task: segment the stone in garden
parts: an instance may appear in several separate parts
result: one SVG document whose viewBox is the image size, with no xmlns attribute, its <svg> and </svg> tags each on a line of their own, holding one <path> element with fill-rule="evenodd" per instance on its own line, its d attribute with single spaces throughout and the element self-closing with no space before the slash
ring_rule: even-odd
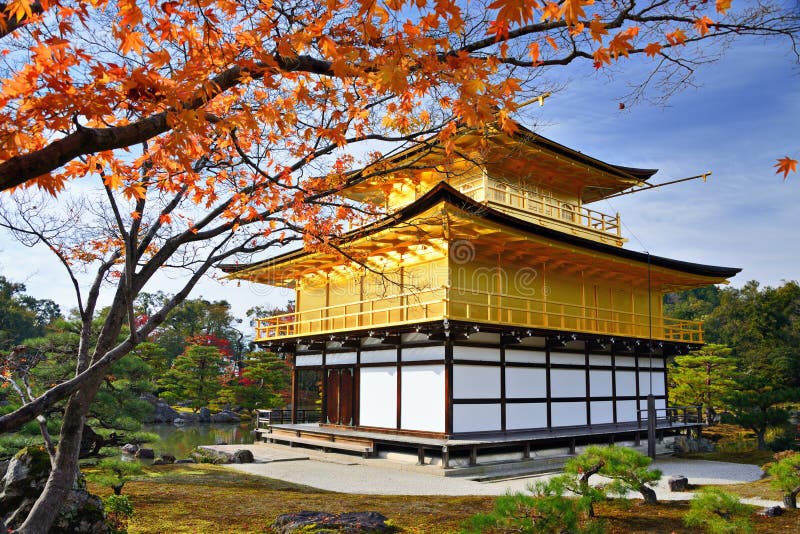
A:
<svg viewBox="0 0 800 534">
<path fill-rule="evenodd" d="M 18 452 L 10 461 L 4 477 L 0 482 L 0 531 L 9 532 L 18 527 L 28 514 L 42 491 L 50 474 L 50 459 L 43 447 L 28 447 Z M 111 530 L 106 522 L 103 504 L 99 497 L 91 494 L 86 490 L 84 478 L 80 476 L 61 503 L 50 533 L 67 533 L 110 534 Z"/>
<path fill-rule="evenodd" d="M 211 416 L 211 421 L 215 423 L 233 423 L 241 421 L 241 417 L 237 414 L 229 410 L 224 410 L 220 412 Z"/>
<path fill-rule="evenodd" d="M 135 444 L 127 443 L 121 447 L 121 451 L 126 454 L 133 455 L 139 450 L 139 446 Z"/>
<path fill-rule="evenodd" d="M 177 411 L 171 408 L 167 402 L 154 395 L 147 393 L 140 395 L 140 399 L 147 401 L 153 406 L 153 411 L 149 418 L 147 418 L 145 422 L 152 423 L 170 423 L 180 416 Z"/>
<path fill-rule="evenodd" d="M 199 410 L 198 417 L 198 422 L 203 423 L 207 423 L 211 422 L 211 413 L 209 409 L 205 407 L 204 407 Z"/>
<path fill-rule="evenodd" d="M 688 490 L 688 480 L 686 476 L 680 475 L 671 476 L 668 480 L 668 484 L 670 491 L 675 492 L 680 492 Z"/>
<path fill-rule="evenodd" d="M 154 459 L 155 457 L 154 450 L 149 448 L 139 448 L 136 452 L 134 456 L 138 459 Z"/>
<path fill-rule="evenodd" d="M 176 460 L 175 456 L 167 454 L 163 454 L 160 459 L 165 463 L 168 464 L 172 464 L 176 462 Z"/>
<path fill-rule="evenodd" d="M 279 534 L 288 534 L 298 532 L 309 533 L 320 532 L 329 533 L 338 532 L 350 534 L 373 533 L 389 533 L 397 531 L 396 527 L 386 524 L 387 518 L 378 512 L 358 512 L 338 514 L 324 512 L 302 511 L 295 513 L 283 514 L 277 517 L 272 525 L 272 530 Z"/>
<path fill-rule="evenodd" d="M 778 505 L 775 506 L 767 507 L 758 512 L 758 516 L 771 517 L 776 517 L 782 515 L 784 511 L 782 507 Z"/>
<path fill-rule="evenodd" d="M 191 458 L 188 458 L 184 459 L 180 459 L 175 461 L 175 464 L 193 464 L 197 463 L 195 459 Z"/>
<path fill-rule="evenodd" d="M 246 463 L 254 463 L 254 456 L 251 450 L 245 449 L 239 449 L 234 452 L 231 457 L 230 463 L 235 463 L 239 464 Z"/>
</svg>

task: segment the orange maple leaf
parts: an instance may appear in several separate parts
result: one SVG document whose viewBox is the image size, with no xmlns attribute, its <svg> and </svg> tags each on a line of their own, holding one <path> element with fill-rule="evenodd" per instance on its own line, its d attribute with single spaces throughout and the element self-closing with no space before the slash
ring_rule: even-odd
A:
<svg viewBox="0 0 800 534">
<path fill-rule="evenodd" d="M 536 65 L 540 63 L 540 50 L 538 42 L 534 42 L 529 45 L 529 53 L 531 57 L 533 64 Z"/>
<path fill-rule="evenodd" d="M 659 42 L 650 42 L 644 49 L 646 55 L 650 57 L 654 57 L 656 55 L 660 53 L 662 46 Z"/>
<path fill-rule="evenodd" d="M 526 23 L 533 19 L 533 9 L 539 7 L 538 2 L 529 0 L 496 0 L 489 5 L 489 9 L 494 9 L 498 10 L 497 19 L 519 24 Z"/>
<path fill-rule="evenodd" d="M 558 3 L 554 2 L 548 2 L 545 7 L 542 13 L 542 21 L 551 20 L 558 20 L 560 17 L 560 7 Z"/>
<path fill-rule="evenodd" d="M 592 39 L 601 43 L 604 35 L 608 35 L 608 31 L 605 24 L 600 19 L 598 15 L 595 15 L 589 26 Z"/>
<path fill-rule="evenodd" d="M 594 0 L 564 0 L 559 11 L 559 16 L 563 17 L 567 25 L 573 26 L 577 24 L 580 18 L 585 18 L 586 16 L 582 6 L 594 4 Z"/>
<path fill-rule="evenodd" d="M 597 69 L 601 68 L 605 64 L 610 64 L 611 62 L 610 52 L 608 48 L 600 47 L 595 51 L 593 55 L 594 61 L 594 67 Z"/>
<path fill-rule="evenodd" d="M 695 21 L 694 25 L 696 29 L 701 36 L 704 36 L 709 33 L 711 27 L 715 22 L 707 16 L 703 16 L 703 17 Z"/>
<path fill-rule="evenodd" d="M 673 46 L 678 45 L 684 45 L 686 40 L 686 36 L 682 29 L 679 28 L 672 32 L 666 34 L 667 41 Z"/>
<path fill-rule="evenodd" d="M 718 12 L 723 14 L 729 10 L 731 6 L 732 0 L 716 0 L 716 9 Z"/>
<path fill-rule="evenodd" d="M 784 173 L 784 180 L 786 180 L 790 172 L 797 172 L 798 161 L 788 156 L 777 160 L 778 162 L 774 165 L 777 169 L 776 174 Z"/>
</svg>

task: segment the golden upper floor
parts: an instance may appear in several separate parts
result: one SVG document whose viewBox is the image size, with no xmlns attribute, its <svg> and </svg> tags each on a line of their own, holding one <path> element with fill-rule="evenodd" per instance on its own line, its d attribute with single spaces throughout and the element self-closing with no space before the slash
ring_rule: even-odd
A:
<svg viewBox="0 0 800 534">
<path fill-rule="evenodd" d="M 296 312 L 258 320 L 257 341 L 270 341 L 419 324 L 446 319 L 484 325 L 643 338 L 691 343 L 702 343 L 702 324 L 662 317 L 661 298 L 665 292 L 722 282 L 739 269 L 692 264 L 631 251 L 544 226 L 480 203 L 443 183 L 386 219 L 342 237 L 337 244 L 346 254 L 333 250 L 297 251 L 246 267 L 227 266 L 232 277 L 296 289 Z"/>
<path fill-rule="evenodd" d="M 426 145 L 405 152 L 391 159 L 397 170 L 384 174 L 366 169 L 339 194 L 359 202 L 369 202 L 383 207 L 389 214 L 416 201 L 441 182 L 447 183 L 476 201 L 515 217 L 576 236 L 618 246 L 627 241 L 622 237 L 619 214 L 607 214 L 586 205 L 645 182 L 656 171 L 651 169 L 636 169 L 607 164 L 523 129 L 515 137 L 498 131 L 487 135 L 465 132 L 458 136 L 451 154 L 445 154 L 439 144 Z"/>
</svg>

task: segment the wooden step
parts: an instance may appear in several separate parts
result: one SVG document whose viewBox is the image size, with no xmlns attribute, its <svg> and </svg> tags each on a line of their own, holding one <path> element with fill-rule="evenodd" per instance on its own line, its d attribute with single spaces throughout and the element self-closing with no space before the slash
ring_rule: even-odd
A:
<svg viewBox="0 0 800 534">
<path fill-rule="evenodd" d="M 372 443 L 365 440 L 359 440 L 355 443 L 354 440 L 341 440 L 322 439 L 315 437 L 311 437 L 294 435 L 283 432 L 279 433 L 274 433 L 262 434 L 263 439 L 268 442 L 286 442 L 291 445 L 298 444 L 316 447 L 320 448 L 326 451 L 333 449 L 360 453 L 366 458 L 374 452 L 374 447 Z"/>
</svg>

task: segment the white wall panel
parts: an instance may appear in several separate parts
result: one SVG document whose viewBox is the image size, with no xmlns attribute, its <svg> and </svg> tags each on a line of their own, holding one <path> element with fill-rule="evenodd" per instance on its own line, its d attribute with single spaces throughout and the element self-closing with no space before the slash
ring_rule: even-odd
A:
<svg viewBox="0 0 800 534">
<path fill-rule="evenodd" d="M 606 355 L 590 354 L 590 365 L 599 365 L 610 366 L 612 363 L 612 359 L 610 355 Z"/>
<path fill-rule="evenodd" d="M 550 356 L 551 364 L 561 364 L 576 365 L 585 366 L 585 354 L 581 353 L 569 353 L 551 352 Z"/>
<path fill-rule="evenodd" d="M 299 367 L 304 366 L 322 366 L 322 354 L 317 355 L 297 355 L 295 358 L 295 365 Z"/>
<path fill-rule="evenodd" d="M 590 403 L 591 413 L 591 424 L 598 424 L 613 423 L 613 401 L 594 401 Z"/>
<path fill-rule="evenodd" d="M 615 356 L 615 365 L 618 366 L 635 367 L 636 363 L 635 357 L 631 356 L 621 356 L 617 355 L 619 356 Z"/>
<path fill-rule="evenodd" d="M 361 363 L 383 363 L 396 362 L 397 358 L 397 349 L 384 349 L 386 350 L 364 351 L 361 352 Z"/>
<path fill-rule="evenodd" d="M 438 360 L 444 360 L 445 354 L 445 350 L 443 346 L 426 346 L 422 347 L 402 348 L 401 357 L 402 361 Z"/>
<path fill-rule="evenodd" d="M 443 365 L 417 365 L 403 368 L 401 384 L 401 428 L 405 430 L 413 430 L 437 432 L 445 432 L 445 370 Z"/>
<path fill-rule="evenodd" d="M 500 398 L 500 368 L 498 367 L 467 365 L 453 365 L 453 395 L 455 399 L 472 398 Z"/>
<path fill-rule="evenodd" d="M 553 402 L 551 406 L 552 427 L 586 425 L 586 406 L 585 402 Z"/>
<path fill-rule="evenodd" d="M 633 371 L 616 371 L 616 392 L 617 396 L 634 396 L 636 393 L 636 373 Z"/>
<path fill-rule="evenodd" d="M 617 401 L 617 418 L 618 422 L 629 422 L 637 420 L 636 401 L 630 400 L 632 401 Z"/>
<path fill-rule="evenodd" d="M 326 355 L 326 365 L 334 365 L 355 364 L 356 362 L 357 356 L 355 352 L 349 352 L 345 353 L 335 353 Z"/>
<path fill-rule="evenodd" d="M 583 370 L 551 369 L 551 397 L 585 397 L 586 393 L 585 375 L 585 371 Z"/>
<path fill-rule="evenodd" d="M 664 395 L 665 390 L 664 385 L 664 378 L 663 371 L 658 371 L 654 369 L 652 375 L 652 395 Z M 639 372 L 640 388 L 640 393 L 643 397 L 650 393 L 650 371 Z"/>
<path fill-rule="evenodd" d="M 598 370 L 590 370 L 590 397 L 605 397 L 612 396 L 613 391 L 612 386 L 612 371 Z"/>
<path fill-rule="evenodd" d="M 506 350 L 505 355 L 506 362 L 529 363 L 533 363 L 546 364 L 546 353 L 543 351 L 534 351 L 512 350 Z"/>
<path fill-rule="evenodd" d="M 537 397 L 546 398 L 546 369 L 534 368 L 512 367 L 506 367 L 506 398 L 535 398 Z"/>
<path fill-rule="evenodd" d="M 533 429 L 547 427 L 547 407 L 546 403 L 506 403 L 506 426 L 507 430 Z"/>
<path fill-rule="evenodd" d="M 500 404 L 463 404 L 463 405 L 453 405 L 453 432 L 496 431 L 501 429 L 501 408 Z"/>
<path fill-rule="evenodd" d="M 487 361 L 500 362 L 500 348 L 471 347 L 467 346 L 455 346 L 453 349 L 454 359 L 470 360 L 477 361 Z"/>
<path fill-rule="evenodd" d="M 397 395 L 396 367 L 388 366 L 386 367 L 373 367 L 360 369 L 359 405 L 360 403 L 359 420 L 360 425 L 387 428 L 396 428 Z"/>
</svg>

